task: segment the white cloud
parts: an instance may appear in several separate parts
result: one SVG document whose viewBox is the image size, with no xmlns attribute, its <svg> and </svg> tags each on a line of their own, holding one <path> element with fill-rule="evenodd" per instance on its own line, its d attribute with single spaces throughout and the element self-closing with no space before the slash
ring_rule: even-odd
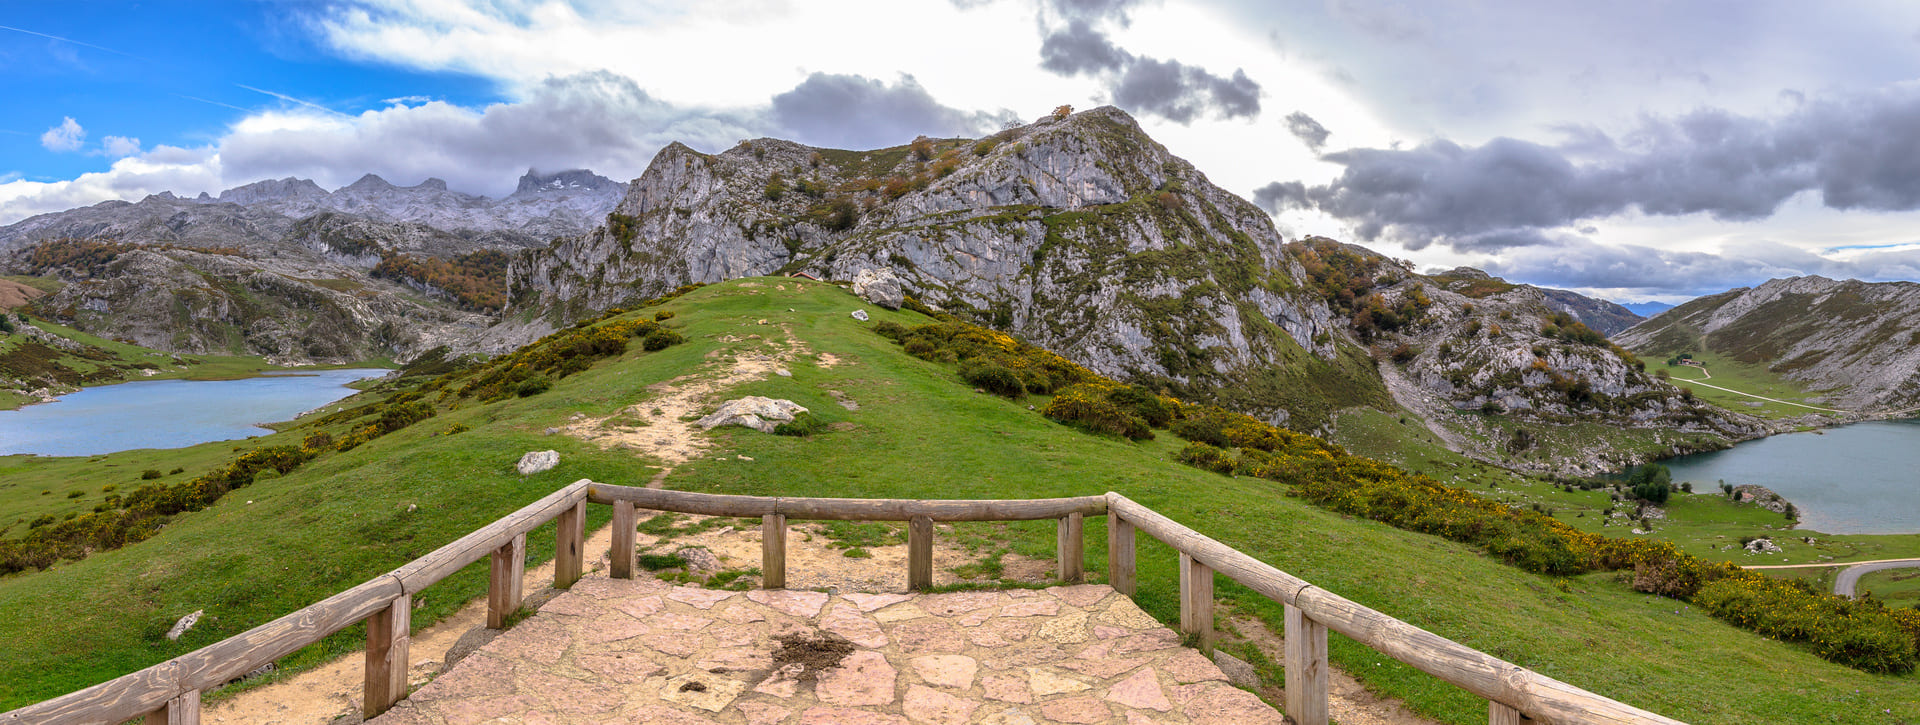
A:
<svg viewBox="0 0 1920 725">
<path fill-rule="evenodd" d="M 86 135 L 85 130 L 71 117 L 65 117 L 62 123 L 47 130 L 40 138 L 42 146 L 50 150 L 60 152 L 67 152 L 79 150 L 84 143 Z"/>
<path fill-rule="evenodd" d="M 114 158 L 122 158 L 138 154 L 141 150 L 141 144 L 138 138 L 109 135 L 102 139 L 102 150 L 105 155 Z"/>
</svg>

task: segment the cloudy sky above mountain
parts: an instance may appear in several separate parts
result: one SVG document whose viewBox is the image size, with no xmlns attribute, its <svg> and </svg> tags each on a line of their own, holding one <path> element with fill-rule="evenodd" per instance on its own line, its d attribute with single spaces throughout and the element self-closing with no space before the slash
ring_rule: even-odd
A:
<svg viewBox="0 0 1920 725">
<path fill-rule="evenodd" d="M 1480 0 L 1164 0 L 571 0 L 292 0 L 176 3 L 10 3 L 0 31 L 0 223 L 104 200 L 217 191 L 263 178 L 304 177 L 335 188 L 371 171 L 403 186 L 437 176 L 459 191 L 504 195 L 524 170 L 584 167 L 621 179 L 637 177 L 657 149 L 676 139 L 711 152 L 763 135 L 839 147 L 889 147 L 922 135 L 971 137 L 1059 106 L 1117 105 L 1218 183 L 1269 208 L 1289 238 L 1314 233 L 1363 244 L 1426 267 L 1479 266 L 1518 281 L 1573 288 L 1625 301 L 1683 298 L 1792 274 L 1920 280 L 1920 6 L 1897 2 L 1826 4 L 1769 0 L 1487 3 Z"/>
</svg>

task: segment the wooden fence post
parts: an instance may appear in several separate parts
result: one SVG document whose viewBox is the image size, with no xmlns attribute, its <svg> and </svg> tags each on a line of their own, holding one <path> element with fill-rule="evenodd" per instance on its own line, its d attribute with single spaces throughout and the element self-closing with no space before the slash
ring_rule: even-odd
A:
<svg viewBox="0 0 1920 725">
<path fill-rule="evenodd" d="M 1084 580 L 1084 516 L 1076 511 L 1057 520 L 1056 552 L 1057 562 L 1057 577 L 1064 583 L 1078 583 Z"/>
<path fill-rule="evenodd" d="M 1118 515 L 1110 512 L 1107 516 L 1108 582 L 1117 592 L 1130 596 L 1136 594 L 1135 543 L 1135 526 Z"/>
<path fill-rule="evenodd" d="M 926 516 L 916 516 L 911 518 L 909 526 L 908 575 L 909 590 L 922 591 L 932 588 L 933 523 L 931 518 Z"/>
<path fill-rule="evenodd" d="M 609 578 L 628 579 L 632 578 L 636 551 L 636 535 L 637 515 L 632 501 L 622 499 L 614 502 L 613 509 L 609 572 Z"/>
<path fill-rule="evenodd" d="M 1307 618 L 1303 611 L 1291 605 L 1284 605 L 1284 634 L 1285 638 L 1284 665 L 1286 715 L 1299 725 L 1326 725 L 1328 721 L 1328 686 L 1327 627 Z"/>
<path fill-rule="evenodd" d="M 407 694 L 410 627 L 411 597 L 403 593 L 386 607 L 366 619 L 367 642 L 365 653 L 365 674 L 363 694 L 363 717 L 370 719 L 386 711 Z"/>
<path fill-rule="evenodd" d="M 494 550 L 490 557 L 488 597 L 487 628 L 500 629 L 505 626 L 507 618 L 520 607 L 523 599 L 523 585 L 526 538 L 525 534 L 520 534 Z"/>
<path fill-rule="evenodd" d="M 1181 613 L 1181 626 L 1183 633 L 1196 635 L 1199 650 L 1211 654 L 1214 636 L 1213 627 L 1213 569 L 1182 551 L 1180 555 Z"/>
<path fill-rule="evenodd" d="M 787 527 L 785 514 L 775 513 L 762 515 L 762 589 L 785 589 L 785 562 Z"/>
<path fill-rule="evenodd" d="M 586 502 L 582 499 L 570 508 L 562 511 L 557 518 L 554 581 L 554 589 L 567 589 L 580 578 L 583 568 L 585 508 Z"/>
<path fill-rule="evenodd" d="M 1489 701 L 1489 725 L 1523 725 L 1535 721 L 1524 715 L 1518 710 L 1498 702 Z"/>
<path fill-rule="evenodd" d="M 168 701 L 163 708 L 147 714 L 144 720 L 145 725 L 199 725 L 201 709 L 200 691 L 194 690 L 182 694 Z"/>
</svg>

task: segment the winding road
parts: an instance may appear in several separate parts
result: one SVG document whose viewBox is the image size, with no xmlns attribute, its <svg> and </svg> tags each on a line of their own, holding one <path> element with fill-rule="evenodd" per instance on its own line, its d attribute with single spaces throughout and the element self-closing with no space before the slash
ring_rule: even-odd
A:
<svg viewBox="0 0 1920 725">
<path fill-rule="evenodd" d="M 1850 567 L 1840 572 L 1836 578 L 1835 585 L 1835 594 L 1853 598 L 1858 580 L 1862 575 L 1873 572 L 1890 569 L 1915 567 L 1920 569 L 1920 559 L 1909 559 L 1860 564 Z"/>
</svg>

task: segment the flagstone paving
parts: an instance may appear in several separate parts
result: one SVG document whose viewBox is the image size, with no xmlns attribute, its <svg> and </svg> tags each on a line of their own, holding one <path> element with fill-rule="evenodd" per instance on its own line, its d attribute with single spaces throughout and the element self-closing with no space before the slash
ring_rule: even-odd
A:
<svg viewBox="0 0 1920 725">
<path fill-rule="evenodd" d="M 591 576 L 543 606 L 539 612 L 467 657 L 373 722 L 383 725 L 461 725 L 485 723 L 723 723 L 747 725 L 933 725 L 1055 723 L 1209 723 L 1248 725 L 1283 722 L 1279 713 L 1252 694 L 1231 685 L 1218 667 L 1120 594 L 1103 585 L 926 594 L 837 594 L 790 590 L 720 591 L 666 584 L 648 577 L 622 581 Z"/>
</svg>

